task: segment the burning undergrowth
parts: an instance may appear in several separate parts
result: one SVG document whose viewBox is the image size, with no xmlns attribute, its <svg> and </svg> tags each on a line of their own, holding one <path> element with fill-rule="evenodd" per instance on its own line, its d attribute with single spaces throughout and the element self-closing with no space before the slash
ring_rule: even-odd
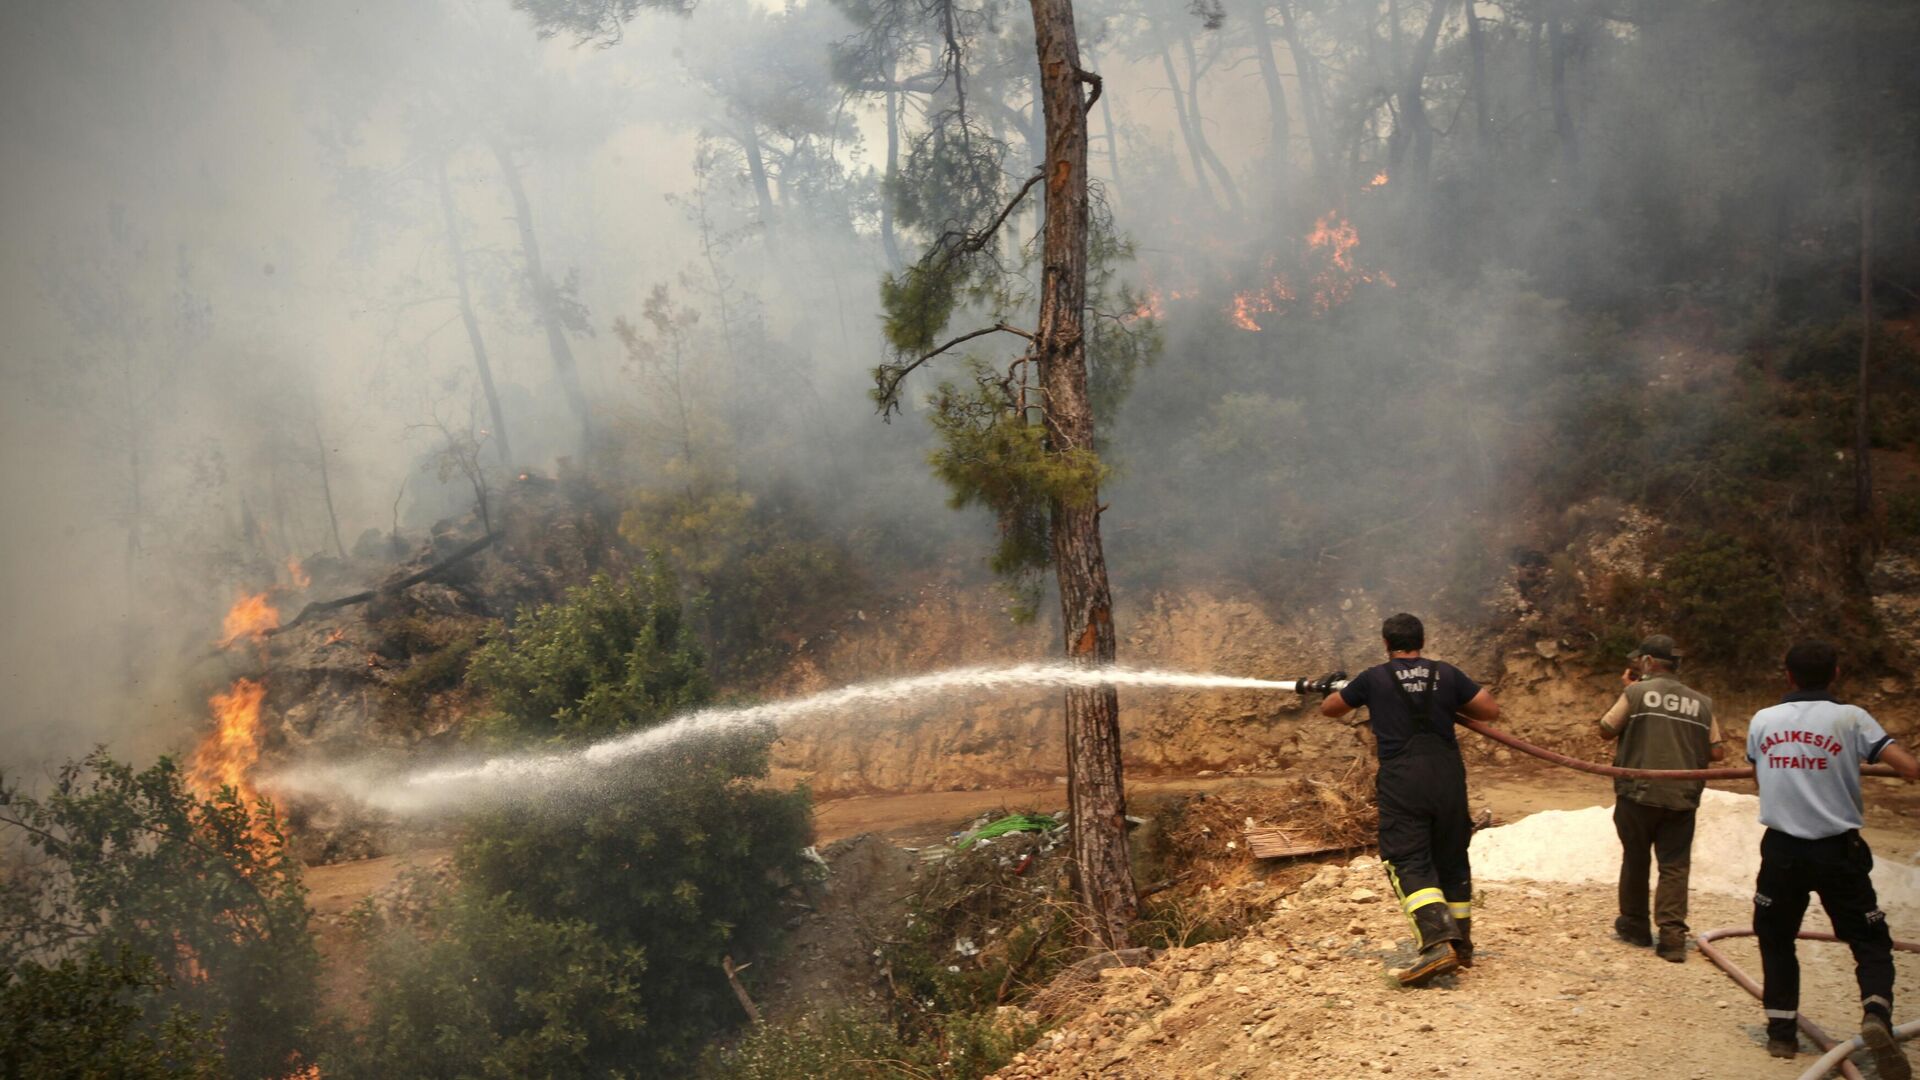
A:
<svg viewBox="0 0 1920 1080">
<path fill-rule="evenodd" d="M 594 495 L 530 475 L 496 497 L 490 535 L 477 515 L 442 522 L 413 544 L 413 555 L 396 565 L 375 553 L 344 562 L 329 558 L 289 559 L 269 588 L 243 592 L 225 615 L 217 647 L 236 674 L 208 699 L 214 723 L 187 760 L 191 789 L 206 796 L 230 786 L 248 803 L 262 795 L 279 796 L 298 854 L 310 862 L 375 855 L 390 823 L 359 809 L 272 790 L 271 770 L 295 758 L 386 757 L 399 762 L 423 746 L 449 745 L 476 704 L 462 681 L 471 653 L 522 606 L 553 600 L 597 571 L 625 566 L 629 555 L 612 528 L 613 515 Z"/>
</svg>

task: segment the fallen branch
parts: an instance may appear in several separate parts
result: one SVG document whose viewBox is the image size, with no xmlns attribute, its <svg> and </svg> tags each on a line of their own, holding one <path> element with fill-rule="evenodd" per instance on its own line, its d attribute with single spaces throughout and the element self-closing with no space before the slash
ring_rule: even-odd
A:
<svg viewBox="0 0 1920 1080">
<path fill-rule="evenodd" d="M 292 621 L 264 631 L 262 636 L 271 636 L 286 632 L 314 617 L 337 609 L 370 601 L 383 593 L 396 593 L 409 587 L 429 580 L 451 567 L 472 557 L 493 544 L 497 535 L 490 532 L 479 539 L 468 543 L 435 564 L 395 581 L 384 583 L 376 588 L 326 601 L 308 603 Z"/>
<path fill-rule="evenodd" d="M 759 1024 L 762 1019 L 760 1014 L 737 975 L 752 964 L 739 967 L 735 966 L 729 954 L 722 957 L 722 967 L 729 984 L 752 1024 Z"/>
</svg>

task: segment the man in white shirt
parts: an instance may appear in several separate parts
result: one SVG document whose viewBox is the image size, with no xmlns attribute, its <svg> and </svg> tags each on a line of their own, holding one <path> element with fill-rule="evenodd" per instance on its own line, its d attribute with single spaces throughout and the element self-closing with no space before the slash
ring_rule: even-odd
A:
<svg viewBox="0 0 1920 1080">
<path fill-rule="evenodd" d="M 1911 1067 L 1890 1033 L 1894 972 L 1890 933 L 1870 879 L 1872 853 L 1858 831 L 1862 824 L 1861 763 L 1885 762 L 1906 780 L 1920 779 L 1920 760 L 1894 742 L 1866 710 L 1836 701 L 1828 690 L 1837 672 L 1837 653 L 1830 644 L 1810 642 L 1793 645 L 1785 657 L 1790 692 L 1781 703 L 1756 713 L 1749 729 L 1746 754 L 1755 767 L 1764 833 L 1752 921 L 1762 957 L 1769 1054 L 1789 1059 L 1796 1053 L 1799 974 L 1795 943 L 1812 892 L 1818 893 L 1836 934 L 1853 951 L 1863 1007 L 1861 1034 L 1884 1080 L 1911 1080 Z"/>
</svg>

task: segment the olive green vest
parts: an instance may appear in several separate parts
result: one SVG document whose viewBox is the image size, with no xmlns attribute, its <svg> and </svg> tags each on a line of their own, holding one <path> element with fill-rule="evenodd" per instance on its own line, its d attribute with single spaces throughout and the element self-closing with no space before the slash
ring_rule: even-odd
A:
<svg viewBox="0 0 1920 1080">
<path fill-rule="evenodd" d="M 1713 719 L 1711 699 L 1664 673 L 1637 682 L 1624 691 L 1629 708 L 1616 745 L 1614 765 L 1630 768 L 1688 770 L 1710 767 Z M 1698 808 L 1705 781 L 1674 781 L 1615 778 L 1616 796 L 1649 806 L 1683 810 Z"/>
</svg>

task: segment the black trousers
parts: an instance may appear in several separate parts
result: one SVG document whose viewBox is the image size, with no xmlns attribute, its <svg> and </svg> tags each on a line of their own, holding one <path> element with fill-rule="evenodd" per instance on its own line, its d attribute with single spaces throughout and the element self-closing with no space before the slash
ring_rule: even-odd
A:
<svg viewBox="0 0 1920 1080">
<path fill-rule="evenodd" d="M 1377 780 L 1380 853 L 1393 888 L 1415 930 L 1417 949 L 1440 941 L 1459 940 L 1458 921 L 1471 918 L 1472 882 L 1468 850 L 1472 832 L 1464 765 L 1457 748 L 1432 735 L 1417 735 L 1402 753 L 1381 762 Z"/>
<path fill-rule="evenodd" d="M 1795 943 L 1812 892 L 1818 894 L 1832 925 L 1834 935 L 1851 946 L 1863 1006 L 1890 1016 L 1895 974 L 1890 933 L 1869 876 L 1873 863 L 1870 848 L 1856 831 L 1810 842 L 1769 828 L 1761 841 L 1762 860 L 1756 887 L 1753 925 L 1761 954 L 1764 978 L 1763 1005 L 1769 1021 L 1790 1021 L 1797 1012 L 1800 978 Z"/>
<path fill-rule="evenodd" d="M 1696 811 L 1648 806 L 1623 797 L 1617 799 L 1613 818 L 1623 851 L 1618 888 L 1619 915 L 1644 930 L 1649 929 L 1649 873 L 1652 862 L 1658 862 L 1659 878 L 1652 911 L 1660 928 L 1687 931 L 1688 892 L 1691 848 L 1695 831 Z"/>
</svg>

